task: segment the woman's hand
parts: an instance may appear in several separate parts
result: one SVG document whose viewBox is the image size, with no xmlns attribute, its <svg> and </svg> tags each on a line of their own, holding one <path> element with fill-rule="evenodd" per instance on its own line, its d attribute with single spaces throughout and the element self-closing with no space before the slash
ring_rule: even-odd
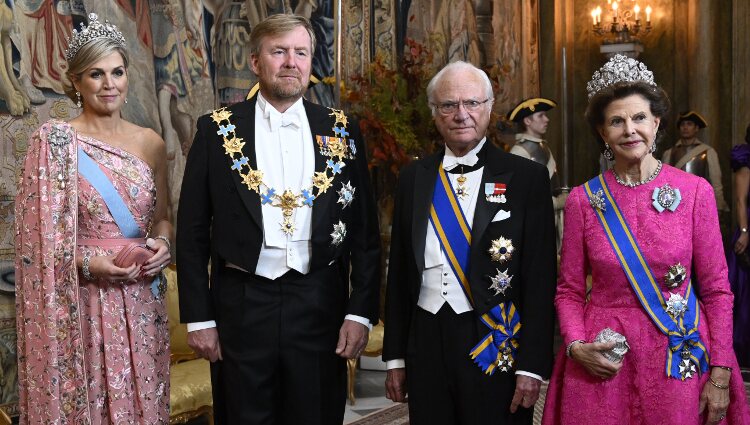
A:
<svg viewBox="0 0 750 425">
<path fill-rule="evenodd" d="M 142 275 L 147 276 L 155 276 L 164 268 L 170 264 L 171 260 L 171 256 L 168 245 L 163 240 L 159 239 L 147 238 L 146 245 L 150 248 L 155 250 L 155 254 L 143 264 L 142 271 Z"/>
<path fill-rule="evenodd" d="M 742 232 L 736 242 L 734 246 L 734 252 L 739 255 L 743 253 L 746 249 L 748 245 L 748 241 L 750 237 L 748 233 L 746 232 Z"/>
<path fill-rule="evenodd" d="M 719 422 L 725 418 L 730 399 L 729 398 L 729 389 L 721 389 L 716 386 L 709 380 L 705 384 L 700 397 L 700 406 L 699 413 L 703 413 L 707 406 L 708 410 L 706 416 L 706 424 L 711 424 Z M 723 387 L 729 387 L 731 372 L 723 369 L 715 367 L 711 369 L 710 378 L 719 385 Z"/>
<path fill-rule="evenodd" d="M 573 344 L 570 351 L 571 358 L 583 366 L 590 374 L 604 379 L 608 379 L 616 375 L 622 367 L 622 363 L 615 363 L 607 359 L 603 356 L 602 352 L 610 350 L 615 346 L 615 341 L 603 343 L 584 343 L 582 342 Z"/>
<path fill-rule="evenodd" d="M 121 268 L 114 265 L 113 261 L 116 255 L 112 255 L 110 256 L 92 256 L 89 261 L 89 270 L 91 275 L 95 278 L 99 278 L 114 281 L 125 281 L 137 279 L 141 271 L 141 266 L 134 264 L 126 268 Z"/>
</svg>

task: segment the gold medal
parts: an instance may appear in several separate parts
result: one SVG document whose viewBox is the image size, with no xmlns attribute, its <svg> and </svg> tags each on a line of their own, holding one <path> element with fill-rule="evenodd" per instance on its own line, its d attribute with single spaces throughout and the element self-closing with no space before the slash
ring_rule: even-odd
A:
<svg viewBox="0 0 750 425">
<path fill-rule="evenodd" d="M 513 245 L 511 240 L 503 237 L 499 237 L 501 238 L 493 240 L 490 248 L 488 251 L 493 261 L 503 263 L 511 259 L 514 249 Z"/>
</svg>

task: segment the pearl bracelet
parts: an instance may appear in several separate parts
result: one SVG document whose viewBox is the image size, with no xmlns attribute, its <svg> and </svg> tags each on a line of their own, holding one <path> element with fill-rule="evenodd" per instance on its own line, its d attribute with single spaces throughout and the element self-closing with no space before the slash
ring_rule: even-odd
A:
<svg viewBox="0 0 750 425">
<path fill-rule="evenodd" d="M 83 277 L 87 280 L 93 280 L 94 278 L 90 271 L 90 262 L 91 256 L 90 254 L 86 254 L 83 258 L 82 263 L 82 273 Z"/>
<path fill-rule="evenodd" d="M 152 238 L 155 240 L 162 240 L 167 245 L 168 251 L 171 251 L 171 245 L 170 241 L 167 237 L 162 235 L 159 235 Z"/>
</svg>

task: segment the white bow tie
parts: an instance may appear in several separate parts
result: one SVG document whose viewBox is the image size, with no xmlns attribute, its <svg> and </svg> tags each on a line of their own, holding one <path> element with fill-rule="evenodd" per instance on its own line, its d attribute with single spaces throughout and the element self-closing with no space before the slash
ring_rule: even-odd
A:
<svg viewBox="0 0 750 425">
<path fill-rule="evenodd" d="M 459 165 L 470 166 L 474 166 L 478 161 L 478 157 L 476 153 L 470 152 L 470 153 L 461 157 L 457 157 L 452 155 L 445 155 L 443 159 L 442 165 L 445 170 L 451 170 Z"/>
<path fill-rule="evenodd" d="M 299 123 L 300 119 L 299 115 L 297 111 L 288 111 L 283 114 L 274 109 L 269 106 L 266 111 L 266 118 L 269 119 L 271 131 L 274 132 L 278 130 L 280 126 L 285 126 L 285 127 L 290 125 L 296 128 L 300 127 Z"/>
</svg>

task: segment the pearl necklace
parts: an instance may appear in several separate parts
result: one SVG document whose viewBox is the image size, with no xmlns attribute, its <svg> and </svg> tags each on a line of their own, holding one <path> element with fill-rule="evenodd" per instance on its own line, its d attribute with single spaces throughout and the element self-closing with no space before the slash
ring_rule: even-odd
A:
<svg viewBox="0 0 750 425">
<path fill-rule="evenodd" d="M 662 162 L 658 159 L 658 164 L 656 168 L 646 179 L 635 182 L 626 182 L 620 178 L 618 174 L 616 173 L 614 169 L 612 170 L 615 178 L 616 182 L 623 186 L 633 188 L 641 185 L 646 184 L 654 180 L 659 173 L 662 167 Z"/>
</svg>

